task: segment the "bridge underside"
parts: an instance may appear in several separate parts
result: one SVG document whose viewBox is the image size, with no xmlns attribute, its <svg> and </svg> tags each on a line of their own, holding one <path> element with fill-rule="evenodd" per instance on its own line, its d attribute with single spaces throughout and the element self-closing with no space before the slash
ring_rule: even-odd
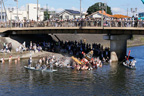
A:
<svg viewBox="0 0 144 96">
<path fill-rule="evenodd" d="M 107 37 L 103 38 L 109 40 L 110 40 L 110 46 L 111 52 L 115 52 L 117 56 L 118 60 L 122 60 L 125 56 L 126 55 L 126 51 L 127 39 L 130 39 L 132 35 L 144 35 L 144 28 L 136 28 L 132 27 L 134 28 L 122 27 L 103 27 L 105 28 L 99 27 L 66 27 L 68 28 L 62 27 L 51 27 L 53 28 L 47 27 L 40 27 L 36 28 L 12 28 L 7 30 L 7 31 L 1 33 L 5 35 L 9 35 L 14 34 L 12 35 L 18 34 L 22 34 L 20 35 L 27 34 L 107 34 Z"/>
</svg>

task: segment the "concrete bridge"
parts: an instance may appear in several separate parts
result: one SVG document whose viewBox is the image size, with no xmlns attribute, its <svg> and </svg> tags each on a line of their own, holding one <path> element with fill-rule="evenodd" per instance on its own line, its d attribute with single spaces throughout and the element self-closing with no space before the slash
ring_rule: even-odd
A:
<svg viewBox="0 0 144 96">
<path fill-rule="evenodd" d="M 120 60 L 124 59 L 124 58 L 126 54 L 127 44 L 127 40 L 131 38 L 133 34 L 134 35 L 144 35 L 144 28 L 130 27 L 27 27 L 23 28 L 0 28 L 0 32 L 1 36 L 2 36 L 7 34 L 8 35 L 14 34 L 12 35 L 19 34 L 108 34 L 104 36 L 103 39 L 108 40 L 110 40 L 110 51 L 112 52 L 111 57 L 111 58 L 113 61 L 117 61 L 117 57 L 119 61 Z"/>
<path fill-rule="evenodd" d="M 75 33 L 82 34 L 108 34 L 115 35 L 113 34 L 118 35 L 144 35 L 144 28 L 140 27 L 24 27 L 20 28 L 0 28 L 0 32 L 1 34 L 5 33 L 10 34 L 58 34 L 56 33 L 61 34 L 59 33 L 71 34 Z"/>
</svg>

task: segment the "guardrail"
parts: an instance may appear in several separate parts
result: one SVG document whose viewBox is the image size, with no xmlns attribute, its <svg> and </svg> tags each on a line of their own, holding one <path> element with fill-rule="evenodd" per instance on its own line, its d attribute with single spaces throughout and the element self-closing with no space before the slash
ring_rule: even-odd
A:
<svg viewBox="0 0 144 96">
<path fill-rule="evenodd" d="M 54 21 L 50 20 L 49 21 L 45 21 L 37 22 L 33 21 L 29 22 L 19 22 L 19 23 L 12 21 L 14 22 L 0 23 L 0 28 L 8 28 L 13 27 L 11 28 L 16 27 L 144 27 L 144 21 L 140 21 L 128 20 L 129 21 L 124 20 L 120 21 L 116 20 L 104 20 L 103 25 L 104 26 L 101 26 L 101 21 L 99 20 L 83 20 L 79 21 L 75 20 L 67 20 L 61 21 L 63 20 L 58 20 Z"/>
</svg>

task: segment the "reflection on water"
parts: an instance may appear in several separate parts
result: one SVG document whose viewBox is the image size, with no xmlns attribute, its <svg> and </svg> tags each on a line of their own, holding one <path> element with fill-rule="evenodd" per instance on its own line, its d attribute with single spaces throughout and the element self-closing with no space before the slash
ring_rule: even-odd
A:
<svg viewBox="0 0 144 96">
<path fill-rule="evenodd" d="M 144 89 L 143 91 L 144 85 L 144 75 L 143 77 L 144 72 L 142 55 L 142 53 L 140 57 L 135 51 L 137 48 L 143 52 L 143 47 L 139 48 L 140 47 L 134 47 L 127 50 L 132 50 L 131 55 L 135 57 L 137 61 L 136 66 L 137 70 L 130 70 L 121 65 L 117 63 L 107 64 L 109 65 L 103 65 L 103 67 L 95 70 L 87 71 L 78 71 L 70 69 L 64 68 L 60 68 L 56 69 L 59 71 L 51 73 L 35 71 L 27 70 L 22 67 L 26 65 L 27 65 L 27 60 L 22 60 L 18 63 L 15 64 L 14 61 L 11 63 L 5 62 L 5 64 L 0 64 L 0 96 L 75 96 L 73 95 L 80 96 L 110 96 L 128 96 L 130 95 L 135 96 L 144 94 Z"/>
</svg>

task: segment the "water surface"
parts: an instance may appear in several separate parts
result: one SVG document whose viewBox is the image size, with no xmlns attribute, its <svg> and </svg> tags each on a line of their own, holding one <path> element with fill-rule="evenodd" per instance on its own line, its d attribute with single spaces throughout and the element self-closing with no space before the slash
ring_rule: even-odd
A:
<svg viewBox="0 0 144 96">
<path fill-rule="evenodd" d="M 113 64 L 103 65 L 103 67 L 95 70 L 87 71 L 78 71 L 70 69 L 64 68 L 58 68 L 57 72 L 50 73 L 33 71 L 24 69 L 23 66 L 27 65 L 27 60 L 20 60 L 22 61 L 18 64 L 13 63 L 11 64 L 7 63 L 3 64 L 0 64 L 0 96 L 143 96 L 144 92 L 144 66 L 144 46 L 141 46 L 137 47 L 132 47 L 127 49 L 132 51 L 131 52 L 131 56 L 134 56 L 137 62 L 136 65 L 137 70 L 130 70 L 119 64 Z"/>
</svg>

